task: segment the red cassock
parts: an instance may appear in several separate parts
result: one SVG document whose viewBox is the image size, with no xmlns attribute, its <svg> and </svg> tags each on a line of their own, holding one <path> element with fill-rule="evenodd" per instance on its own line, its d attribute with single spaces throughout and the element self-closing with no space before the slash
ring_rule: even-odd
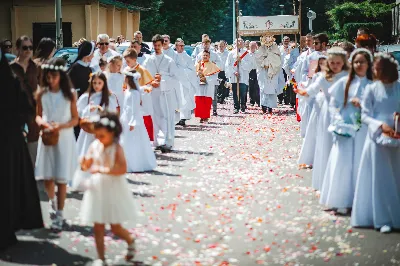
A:
<svg viewBox="0 0 400 266">
<path fill-rule="evenodd" d="M 143 116 L 144 123 L 149 136 L 150 141 L 154 141 L 154 131 L 152 118 L 149 114 L 149 116 Z"/>
<path fill-rule="evenodd" d="M 212 103 L 212 99 L 211 97 L 203 96 L 195 96 L 195 102 L 196 106 L 195 111 L 195 117 L 201 118 L 202 119 L 206 119 L 210 118 L 210 114 Z"/>
</svg>

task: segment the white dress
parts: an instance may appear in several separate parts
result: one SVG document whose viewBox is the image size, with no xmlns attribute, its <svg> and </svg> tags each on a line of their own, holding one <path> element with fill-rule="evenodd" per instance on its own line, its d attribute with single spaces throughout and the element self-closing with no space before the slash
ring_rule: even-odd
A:
<svg viewBox="0 0 400 266">
<path fill-rule="evenodd" d="M 57 183 L 66 184 L 71 180 L 78 163 L 78 159 L 77 155 L 75 137 L 73 127 L 60 130 L 58 143 L 53 146 L 47 146 L 43 144 L 41 137 L 39 137 L 37 158 L 35 165 L 35 172 L 36 180 L 53 180 Z M 43 94 L 41 100 L 43 110 L 42 115 L 43 120 L 47 122 L 68 123 L 71 119 L 71 101 L 65 98 L 61 90 L 55 93 L 48 91 Z"/>
<path fill-rule="evenodd" d="M 114 73 L 104 72 L 107 78 L 107 82 L 109 90 L 116 96 L 119 105 L 121 109 L 122 109 L 124 101 L 124 92 L 123 88 L 125 79 L 124 75 L 120 73 Z"/>
<path fill-rule="evenodd" d="M 125 175 L 115 176 L 99 173 L 91 175 L 88 188 L 84 195 L 80 215 L 81 221 L 85 224 L 99 223 L 102 224 L 119 224 L 127 221 L 131 221 L 135 220 L 137 209 Z M 115 162 L 115 156 L 117 148 L 117 144 L 113 144 L 106 148 L 104 146 L 99 140 L 95 140 L 90 146 L 89 157 L 94 159 L 94 166 L 112 168 Z"/>
<path fill-rule="evenodd" d="M 353 203 L 354 193 L 361 155 L 367 133 L 367 128 L 364 124 L 357 132 L 349 131 L 352 137 L 348 137 L 335 134 L 333 144 L 327 165 L 320 198 L 320 203 L 332 208 L 351 208 Z M 348 99 L 346 107 L 343 107 L 344 103 L 344 94 L 348 77 L 344 77 L 335 84 L 332 89 L 334 91 L 331 98 L 330 105 L 333 127 L 335 122 L 343 121 L 348 124 L 354 124 L 358 117 L 361 121 L 361 109 L 353 106 L 351 102 L 353 98 L 361 99 L 366 86 L 372 82 L 365 77 L 361 79 L 356 75 L 349 87 Z"/>
<path fill-rule="evenodd" d="M 121 120 L 123 131 L 120 142 L 121 146 L 123 147 L 127 163 L 127 172 L 141 172 L 154 170 L 157 166 L 156 158 L 153 149 L 152 149 L 149 137 L 145 127 L 143 118 L 140 107 L 140 102 L 141 96 L 139 91 L 131 89 L 126 92 L 124 108 L 121 113 Z M 134 131 L 130 131 L 130 126 L 134 127 Z"/>
<path fill-rule="evenodd" d="M 102 94 L 101 92 L 97 92 L 92 94 L 89 101 L 89 94 L 85 93 L 80 96 L 77 103 L 78 114 L 80 118 L 89 118 L 97 114 L 98 114 L 98 110 L 91 112 L 90 107 L 94 105 L 100 105 Z M 83 157 L 86 153 L 91 143 L 95 140 L 95 135 L 88 133 L 81 129 L 77 141 L 77 146 L 78 154 L 79 158 Z M 113 112 L 117 112 L 117 100 L 115 95 L 109 95 L 109 104 L 107 108 L 103 105 L 102 107 L 109 111 Z"/>
<path fill-rule="evenodd" d="M 351 225 L 357 227 L 372 227 L 379 228 L 385 225 L 400 229 L 400 147 L 390 147 L 379 144 L 379 138 L 382 132 L 381 127 L 382 123 L 386 123 L 390 126 L 394 127 L 393 116 L 393 112 L 400 112 L 400 83 L 396 82 L 392 85 L 384 85 L 379 81 L 369 85 L 366 89 L 362 104 L 362 120 L 368 127 L 368 132 L 361 158 L 360 166 L 357 178 L 351 221 Z"/>
<path fill-rule="evenodd" d="M 306 89 L 307 93 L 311 96 L 316 95 L 321 89 L 324 94 L 324 99 L 319 116 L 316 131 L 316 141 L 314 158 L 313 167 L 312 180 L 312 184 L 313 188 L 317 190 L 321 190 L 325 173 L 326 167 L 331 149 L 332 145 L 333 138 L 332 134 L 327 130 L 330 124 L 330 120 L 329 106 L 330 96 L 332 92 L 328 90 L 336 81 L 345 76 L 349 74 L 345 71 L 342 71 L 334 76 L 331 81 L 326 80 L 325 75 L 319 77 L 310 87 Z"/>
</svg>

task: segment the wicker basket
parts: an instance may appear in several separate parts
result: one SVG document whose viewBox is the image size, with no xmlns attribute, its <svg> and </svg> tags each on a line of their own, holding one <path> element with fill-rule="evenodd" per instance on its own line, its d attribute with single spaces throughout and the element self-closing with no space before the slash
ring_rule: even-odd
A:
<svg viewBox="0 0 400 266">
<path fill-rule="evenodd" d="M 92 122 L 87 118 L 83 118 L 81 119 L 80 120 L 79 125 L 82 129 L 83 130 L 88 133 L 91 134 L 95 133 L 94 132 L 94 126 L 93 122 Z"/>
<path fill-rule="evenodd" d="M 42 139 L 44 145 L 49 146 L 53 146 L 57 144 L 59 139 L 59 131 L 57 130 L 44 129 L 41 131 L 41 135 Z"/>
</svg>

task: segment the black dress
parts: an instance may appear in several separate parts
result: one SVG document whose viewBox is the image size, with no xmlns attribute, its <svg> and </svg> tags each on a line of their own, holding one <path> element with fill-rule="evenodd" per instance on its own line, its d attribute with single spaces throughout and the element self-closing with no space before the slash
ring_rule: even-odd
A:
<svg viewBox="0 0 400 266">
<path fill-rule="evenodd" d="M 2 124 L 0 132 L 0 138 L 2 142 L 0 153 L 0 211 L 1 215 L 0 224 L 0 250 L 5 249 L 17 242 L 15 232 L 22 229 L 33 229 L 42 228 L 43 224 L 39 196 L 34 175 L 34 169 L 30 157 L 23 133 L 23 126 L 35 115 L 35 111 L 26 93 L 21 87 L 20 83 L 17 78 L 10 78 L 1 85 L 0 110 L 0 120 Z"/>
<path fill-rule="evenodd" d="M 78 96 L 79 97 L 84 93 L 86 92 L 89 87 L 89 83 L 90 75 L 92 72 L 91 68 L 88 66 L 84 66 L 78 63 L 78 62 L 74 62 L 68 72 L 68 74 L 71 80 L 74 89 L 77 90 Z"/>
</svg>

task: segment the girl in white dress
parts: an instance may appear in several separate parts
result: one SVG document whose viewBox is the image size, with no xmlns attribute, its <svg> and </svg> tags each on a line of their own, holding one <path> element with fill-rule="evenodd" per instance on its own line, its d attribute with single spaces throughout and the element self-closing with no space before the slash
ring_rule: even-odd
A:
<svg viewBox="0 0 400 266">
<path fill-rule="evenodd" d="M 90 80 L 89 90 L 79 97 L 77 104 L 78 112 L 80 119 L 89 119 L 103 110 L 107 110 L 111 112 L 116 112 L 118 105 L 116 96 L 110 92 L 108 88 L 106 76 L 102 72 L 92 73 Z M 77 146 L 79 158 L 83 157 L 86 153 L 91 143 L 95 140 L 95 136 L 81 129 L 77 142 Z"/>
<path fill-rule="evenodd" d="M 346 53 L 342 48 L 335 47 L 328 50 L 328 69 L 326 73 L 318 78 L 311 86 L 304 90 L 297 90 L 300 95 L 311 97 L 318 94 L 322 89 L 323 95 L 323 101 L 316 128 L 316 140 L 313 166 L 312 183 L 313 188 L 317 190 L 321 190 L 326 167 L 332 145 L 332 135 L 328 130 L 330 123 L 329 103 L 331 95 L 331 91 L 329 89 L 336 81 L 343 77 L 348 75 L 348 68 L 347 64 Z"/>
<path fill-rule="evenodd" d="M 321 106 L 323 98 L 323 92 L 319 92 L 316 97 L 305 97 L 301 96 L 304 104 L 303 111 L 301 117 L 302 118 L 301 122 L 306 129 L 305 134 L 298 161 L 299 167 L 300 169 L 304 169 L 311 168 L 314 160 L 315 146 L 316 131 L 316 127 Z M 319 77 L 323 75 L 327 68 L 326 56 L 321 55 L 318 61 L 318 66 L 310 84 L 313 84 Z M 309 110 L 310 114 L 308 115 Z"/>
<path fill-rule="evenodd" d="M 362 120 L 368 127 L 368 131 L 361 157 L 361 161 L 357 178 L 351 221 L 351 225 L 355 227 L 373 227 L 379 229 L 383 233 L 389 233 L 393 228 L 400 229 L 400 128 L 399 116 L 400 114 L 400 87 L 397 62 L 389 55 L 379 54 L 375 56 L 374 69 L 374 74 L 375 82 L 367 86 L 362 102 Z"/>
<path fill-rule="evenodd" d="M 121 56 L 115 56 L 108 58 L 107 63 L 108 61 L 108 69 L 104 72 L 106 76 L 107 80 L 108 87 L 111 92 L 116 95 L 118 103 L 120 109 L 122 109 L 124 101 L 124 81 L 125 77 L 124 76 L 121 72 L 122 66 L 123 65 L 122 60 L 123 60 Z"/>
<path fill-rule="evenodd" d="M 154 170 L 157 166 L 156 158 L 151 145 L 149 137 L 146 130 L 140 106 L 141 104 L 141 94 L 139 91 L 139 86 L 138 79 L 140 78 L 140 74 L 133 70 L 132 72 L 124 72 L 126 77 L 125 82 L 129 88 L 126 92 L 124 106 L 121 113 L 121 121 L 123 129 L 123 133 L 121 139 L 121 144 L 124 148 L 128 172 L 141 172 Z"/>
<path fill-rule="evenodd" d="M 361 113 L 360 104 L 362 96 L 366 86 L 372 82 L 372 72 L 373 56 L 367 49 L 357 49 L 351 55 L 351 68 L 349 76 L 341 79 L 332 86 L 332 96 L 330 102 L 330 109 L 332 120 L 329 131 L 333 133 L 334 139 L 326 170 L 320 198 L 320 203 L 341 214 L 346 214 L 352 206 L 353 202 L 355 186 L 358 172 L 361 155 L 367 133 L 367 127 L 361 125 Z"/>
<path fill-rule="evenodd" d="M 122 127 L 117 115 L 119 114 L 106 112 L 93 119 L 96 139 L 91 145 L 86 155 L 81 161 L 81 169 L 92 173 L 91 177 L 86 183 L 87 189 L 83 198 L 81 210 L 81 219 L 84 224 L 94 224 L 94 233 L 99 260 L 95 261 L 95 265 L 105 265 L 104 237 L 105 225 L 110 224 L 112 233 L 124 240 L 129 245 L 125 259 L 128 261 L 132 260 L 135 254 L 135 241 L 128 231 L 121 226 L 121 222 L 132 221 L 135 219 L 135 204 L 127 181 L 125 177 L 126 169 L 126 162 L 123 149 L 118 143 L 119 137 L 122 132 Z"/>
<path fill-rule="evenodd" d="M 58 132 L 59 137 L 58 142 L 54 145 L 45 145 L 42 138 L 39 139 L 38 152 L 35 167 L 35 175 L 37 180 L 44 180 L 45 189 L 50 201 L 50 217 L 52 221 L 51 228 L 55 230 L 61 230 L 64 222 L 63 215 L 64 204 L 66 197 L 67 184 L 72 176 L 78 164 L 75 139 L 73 127 L 78 124 L 77 101 L 76 93 L 72 90 L 70 80 L 66 73 L 67 69 L 64 59 L 54 58 L 47 63 L 42 65 L 43 71 L 40 90 L 37 99 L 37 114 L 36 121 L 43 131 Z M 55 187 L 57 184 L 57 199 L 55 196 Z"/>
</svg>

